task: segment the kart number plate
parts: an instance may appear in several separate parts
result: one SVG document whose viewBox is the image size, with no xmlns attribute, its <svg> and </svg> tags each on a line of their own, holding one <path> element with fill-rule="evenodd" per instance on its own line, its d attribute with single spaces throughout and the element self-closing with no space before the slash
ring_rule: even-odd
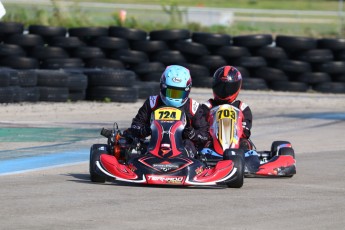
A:
<svg viewBox="0 0 345 230">
<path fill-rule="evenodd" d="M 182 115 L 182 111 L 176 108 L 168 107 L 169 108 L 165 107 L 166 108 L 160 108 L 154 111 L 154 116 L 155 120 L 172 121 L 176 120 L 180 120 Z"/>
<path fill-rule="evenodd" d="M 230 108 L 220 108 L 217 112 L 217 120 L 222 120 L 220 119 L 229 118 L 235 120 L 236 118 L 236 113 L 232 108 L 228 109 Z"/>
</svg>

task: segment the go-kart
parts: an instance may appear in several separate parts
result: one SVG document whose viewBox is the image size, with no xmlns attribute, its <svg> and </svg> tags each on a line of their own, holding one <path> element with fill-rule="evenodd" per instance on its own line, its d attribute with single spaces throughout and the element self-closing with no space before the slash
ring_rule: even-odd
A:
<svg viewBox="0 0 345 230">
<path fill-rule="evenodd" d="M 225 104 L 214 107 L 210 111 L 209 117 L 210 129 L 210 133 L 213 141 L 209 147 L 202 150 L 201 153 L 205 162 L 209 164 L 214 164 L 223 158 L 224 153 L 231 151 L 237 150 L 236 154 L 240 154 L 245 160 L 245 177 L 263 177 L 267 176 L 274 177 L 292 177 L 296 172 L 296 164 L 294 151 L 290 142 L 286 141 L 275 141 L 272 143 L 270 151 L 257 151 L 251 140 L 247 140 L 253 148 L 243 149 L 240 143 L 243 130 L 242 124 L 243 116 L 241 110 L 231 105 Z"/>
<path fill-rule="evenodd" d="M 110 180 L 124 181 L 133 183 L 157 185 L 192 186 L 196 186 L 225 185 L 229 187 L 236 188 L 242 187 L 244 178 L 244 160 L 242 156 L 236 153 L 237 149 L 232 151 L 228 150 L 224 151 L 221 158 L 212 166 L 205 163 L 203 159 L 191 158 L 184 147 L 182 133 L 187 122 L 185 112 L 177 108 L 169 107 L 160 107 L 151 114 L 151 137 L 147 139 L 128 138 L 118 128 L 116 122 L 112 130 L 102 128 L 101 135 L 109 139 L 107 144 L 93 144 L 90 150 L 90 160 L 89 169 L 91 181 L 103 183 Z"/>
</svg>

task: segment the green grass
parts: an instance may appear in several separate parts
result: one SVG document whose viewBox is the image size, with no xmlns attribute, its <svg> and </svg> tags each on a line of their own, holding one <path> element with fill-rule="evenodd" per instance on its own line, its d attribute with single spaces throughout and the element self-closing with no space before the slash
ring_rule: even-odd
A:
<svg viewBox="0 0 345 230">
<path fill-rule="evenodd" d="M 119 9 L 114 8 L 110 9 L 92 9 L 80 8 L 78 4 L 78 0 L 69 0 L 75 3 L 71 7 L 65 8 L 61 7 L 56 0 L 52 0 L 53 7 L 46 7 L 34 5 L 28 6 L 23 6 L 12 4 L 7 4 L 7 15 L 2 19 L 5 21 L 15 21 L 23 23 L 27 26 L 34 24 L 57 26 L 63 26 L 68 28 L 86 26 L 105 26 L 117 25 L 141 29 L 149 32 L 153 30 L 179 28 L 188 29 L 192 31 L 200 31 L 216 33 L 224 33 L 234 35 L 262 33 L 295 35 L 317 37 L 343 37 L 345 34 L 339 19 L 336 15 L 332 16 L 281 15 L 270 15 L 250 13 L 235 13 L 235 19 L 235 23 L 228 26 L 217 25 L 205 27 L 196 22 L 190 23 L 184 23 L 180 20 L 180 16 L 184 16 L 184 11 L 187 6 L 198 6 L 226 8 L 226 7 L 235 8 L 269 9 L 302 10 L 338 10 L 338 1 L 324 0 L 291 0 L 287 1 L 277 0 L 213 0 L 205 1 L 177 0 L 173 1 L 165 0 L 161 1 L 155 0 L 126 0 L 126 3 L 147 4 L 155 4 L 162 5 L 161 11 L 147 9 L 146 11 L 131 9 L 127 10 L 127 18 L 125 22 L 120 21 L 118 15 Z M 312 22 L 305 23 L 299 22 L 295 23 L 279 22 L 273 19 L 285 18 L 298 19 L 311 19 Z M 329 20 L 331 22 L 325 24 L 313 23 L 313 18 Z M 101 0 L 101 2 L 122 3 L 125 1 L 111 0 Z M 236 18 L 242 17 L 250 20 L 236 20 Z M 93 1 L 91 0 L 79 0 L 82 1 Z M 163 4 L 166 10 L 164 12 Z"/>
<path fill-rule="evenodd" d="M 142 4 L 147 4 L 166 5 L 177 4 L 180 6 L 207 7 L 230 8 L 246 8 L 253 9 L 251 8 L 262 9 L 273 9 L 296 10 L 317 10 L 338 11 L 338 0 L 278 0 L 125 0 L 127 1 L 119 0 L 101 0 L 100 2 L 117 3 L 121 4 L 125 3 Z M 75 2 L 94 2 L 94 0 L 68 0 Z"/>
</svg>

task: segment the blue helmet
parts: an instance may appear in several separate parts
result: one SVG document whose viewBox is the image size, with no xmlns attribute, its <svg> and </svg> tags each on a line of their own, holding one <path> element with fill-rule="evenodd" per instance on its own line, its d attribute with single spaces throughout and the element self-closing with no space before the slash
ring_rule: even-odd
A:
<svg viewBox="0 0 345 230">
<path fill-rule="evenodd" d="M 186 102 L 190 93 L 192 84 L 192 80 L 188 69 L 182 66 L 176 65 L 171 65 L 166 68 L 162 75 L 160 82 L 160 87 L 161 91 L 160 93 L 162 101 L 168 106 L 179 107 L 183 106 Z"/>
</svg>

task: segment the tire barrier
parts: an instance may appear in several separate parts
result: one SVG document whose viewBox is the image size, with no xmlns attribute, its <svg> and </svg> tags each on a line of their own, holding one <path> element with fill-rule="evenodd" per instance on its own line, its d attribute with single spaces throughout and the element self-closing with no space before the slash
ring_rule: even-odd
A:
<svg viewBox="0 0 345 230">
<path fill-rule="evenodd" d="M 345 93 L 345 40 L 333 38 L 315 38 L 279 35 L 262 34 L 231 36 L 227 34 L 221 34 L 202 32 L 191 32 L 185 29 L 169 29 L 147 32 L 142 30 L 115 26 L 103 27 L 88 27 L 70 28 L 36 25 L 31 25 L 27 28 L 16 22 L 0 22 L 0 103 L 7 103 L 25 101 L 33 102 L 38 101 L 64 101 L 93 100 L 125 102 L 132 102 L 158 92 L 160 76 L 166 66 L 174 64 L 183 65 L 191 71 L 194 87 L 210 88 L 212 80 L 211 76 L 215 69 L 223 65 L 232 65 L 237 67 L 244 77 L 242 88 L 250 90 L 267 90 L 300 92 L 313 91 L 324 93 Z"/>
</svg>

